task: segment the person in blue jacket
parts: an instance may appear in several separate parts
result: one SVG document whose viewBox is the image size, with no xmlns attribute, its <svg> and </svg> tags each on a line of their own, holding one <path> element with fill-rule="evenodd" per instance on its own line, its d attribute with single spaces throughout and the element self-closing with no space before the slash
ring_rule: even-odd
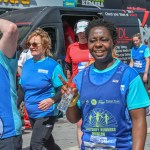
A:
<svg viewBox="0 0 150 150">
<path fill-rule="evenodd" d="M 58 145 L 56 145 L 52 135 L 52 132 L 56 118 L 58 114 L 57 105 L 61 98 L 61 94 L 60 90 L 62 85 L 62 83 L 58 76 L 58 74 L 62 75 L 65 78 L 62 68 L 52 57 L 51 51 L 50 53 L 52 42 L 51 44 L 51 39 L 48 34 L 47 32 L 40 28 L 38 28 L 30 34 L 27 40 L 28 46 L 30 50 L 33 57 L 32 58 L 27 60 L 23 66 L 21 76 L 21 85 L 24 91 L 25 96 L 24 97 L 25 104 L 29 117 L 30 122 L 33 129 L 30 145 L 30 150 L 40 150 L 44 147 L 48 150 L 58 150 L 60 149 Z"/>
<path fill-rule="evenodd" d="M 148 76 L 150 59 L 150 50 L 148 46 L 144 44 L 142 44 L 142 38 L 140 33 L 136 33 L 138 34 L 133 35 L 133 42 L 134 46 L 131 50 L 131 55 L 130 66 L 134 68 L 140 75 L 144 84 L 144 85 L 147 91 L 148 89 Z"/>
<path fill-rule="evenodd" d="M 18 31 L 17 26 L 13 23 L 9 21 L 2 19 L 0 19 L 0 31 L 1 35 L 0 42 L 0 150 L 22 150 L 22 136 L 21 127 L 22 127 L 20 115 L 18 111 L 16 103 L 17 103 L 16 82 L 17 62 L 17 53 L 16 53 L 18 37 Z"/>
<path fill-rule="evenodd" d="M 103 19 L 98 19 L 90 22 L 86 29 L 85 33 L 88 41 L 88 47 L 91 54 L 95 60 L 95 62 L 80 72 L 74 77 L 73 81 L 76 85 L 76 88 L 72 88 L 72 93 L 74 93 L 74 96 L 67 110 L 66 115 L 68 119 L 71 123 L 75 123 L 82 118 L 82 133 L 83 131 L 82 139 L 81 150 L 91 150 L 95 149 L 108 150 L 144 150 L 144 146 L 146 138 L 147 130 L 146 116 L 146 112 L 145 108 L 150 105 L 150 101 L 141 79 L 138 73 L 134 69 L 120 61 L 119 59 L 112 57 L 112 52 L 116 44 L 118 35 L 116 28 L 114 24 Z M 71 81 L 70 72 L 68 72 L 67 75 L 68 83 L 60 76 L 61 81 L 62 79 L 63 85 L 61 90 L 62 94 L 67 92 Z M 76 103 L 79 98 L 80 108 Z"/>
</svg>

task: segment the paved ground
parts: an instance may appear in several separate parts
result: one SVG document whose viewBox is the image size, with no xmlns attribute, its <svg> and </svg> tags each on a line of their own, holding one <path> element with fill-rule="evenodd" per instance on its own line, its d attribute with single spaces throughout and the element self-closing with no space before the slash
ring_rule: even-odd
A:
<svg viewBox="0 0 150 150">
<path fill-rule="evenodd" d="M 53 135 L 56 142 L 61 148 L 63 150 L 79 150 L 77 144 L 76 129 L 76 125 L 74 124 L 72 124 L 65 120 L 61 119 L 60 118 L 58 122 L 56 122 L 53 132 Z M 31 135 L 32 130 L 24 130 L 23 139 L 23 150 L 29 150 L 29 143 Z"/>
<path fill-rule="evenodd" d="M 56 143 L 60 146 L 62 150 L 79 150 L 77 144 L 76 129 L 76 125 L 63 120 L 64 119 L 59 119 L 59 120 L 55 125 L 53 133 Z M 31 135 L 32 130 L 24 130 L 23 139 L 23 150 L 29 150 L 29 143 Z M 147 138 L 145 148 L 145 150 L 150 150 L 150 116 L 147 117 L 148 129 Z"/>
</svg>

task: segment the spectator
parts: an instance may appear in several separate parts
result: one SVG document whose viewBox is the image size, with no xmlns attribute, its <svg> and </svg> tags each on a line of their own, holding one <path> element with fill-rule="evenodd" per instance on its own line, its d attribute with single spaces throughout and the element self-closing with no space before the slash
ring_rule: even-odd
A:
<svg viewBox="0 0 150 150">
<path fill-rule="evenodd" d="M 58 110 L 56 109 L 57 105 L 57 102 L 59 102 L 61 98 L 60 87 L 61 89 L 62 83 L 58 77 L 58 74 L 64 75 L 61 67 L 55 60 L 51 58 L 52 54 L 50 53 L 51 47 L 51 40 L 47 32 L 40 28 L 39 28 L 30 34 L 27 40 L 28 42 L 28 46 L 30 50 L 33 57 L 33 58 L 30 59 L 26 61 L 22 69 L 21 80 L 21 85 L 24 91 L 25 95 L 25 104 L 29 117 L 30 122 L 33 129 L 30 145 L 30 150 L 40 150 L 44 147 L 49 150 L 58 150 L 60 149 L 58 145 L 56 145 L 52 135 L 52 132 L 57 114 L 58 114 Z"/>
<path fill-rule="evenodd" d="M 17 26 L 13 23 L 9 21 L 1 19 L 0 20 L 0 30 L 2 34 L 2 36 L 0 40 L 0 83 L 0 111 L 0 150 L 22 150 L 22 146 L 21 123 L 21 119 L 16 104 L 17 99 L 16 88 L 16 82 L 17 60 L 17 55 L 16 51 L 18 38 L 18 33 Z"/>
<path fill-rule="evenodd" d="M 141 79 L 138 73 L 133 69 L 127 65 L 123 63 L 118 59 L 112 57 L 112 51 L 116 44 L 117 40 L 117 32 L 116 28 L 113 23 L 106 21 L 103 19 L 100 19 L 90 22 L 85 32 L 88 42 L 88 47 L 91 54 L 94 57 L 95 61 L 94 63 L 80 72 L 74 77 L 73 81 L 76 85 L 77 88 L 73 88 L 72 91 L 75 95 L 71 102 L 66 114 L 67 117 L 70 122 L 75 123 L 79 121 L 82 116 L 82 132 L 83 130 L 81 150 L 90 149 L 102 149 L 135 150 L 144 150 L 144 146 L 146 138 L 147 131 L 146 118 L 146 112 L 145 108 L 150 105 L 150 101 Z M 62 93 L 67 92 L 68 86 L 71 81 L 70 73 L 67 73 L 68 83 L 60 77 L 64 85 L 62 87 Z M 79 95 L 80 102 L 80 109 L 76 104 Z"/>
</svg>

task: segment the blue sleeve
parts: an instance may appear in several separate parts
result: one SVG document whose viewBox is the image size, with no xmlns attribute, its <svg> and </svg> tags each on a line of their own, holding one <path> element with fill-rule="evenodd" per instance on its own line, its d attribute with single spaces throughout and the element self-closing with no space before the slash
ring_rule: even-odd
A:
<svg viewBox="0 0 150 150">
<path fill-rule="evenodd" d="M 17 60 L 18 62 L 17 57 L 17 53 L 14 54 L 13 58 L 9 58 L 5 55 L 4 54 L 0 49 L 0 64 L 2 64 L 7 70 L 8 68 L 8 71 L 12 72 L 12 70 L 14 74 L 16 74 L 17 68 Z M 10 69 L 11 67 L 11 71 Z"/>
<path fill-rule="evenodd" d="M 52 79 L 53 85 L 54 87 L 58 87 L 63 85 L 62 84 L 61 80 L 60 80 L 58 75 L 60 75 L 66 80 L 67 80 L 63 72 L 62 67 L 58 64 L 55 69 L 53 73 Z"/>
<path fill-rule="evenodd" d="M 144 108 L 150 105 L 150 100 L 144 86 L 142 81 L 139 75 L 131 81 L 129 85 L 129 88 L 127 96 L 127 104 L 128 110 L 131 110 L 139 108 Z"/>
<path fill-rule="evenodd" d="M 150 57 L 150 49 L 148 47 L 145 49 L 144 56 L 145 58 Z"/>
</svg>

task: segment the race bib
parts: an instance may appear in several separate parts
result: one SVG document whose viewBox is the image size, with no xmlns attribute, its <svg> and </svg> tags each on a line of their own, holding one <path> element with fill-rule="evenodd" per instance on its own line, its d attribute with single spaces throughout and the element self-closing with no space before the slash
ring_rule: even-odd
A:
<svg viewBox="0 0 150 150">
<path fill-rule="evenodd" d="M 139 61 L 135 61 L 134 63 L 134 67 L 138 68 L 142 68 L 142 63 Z"/>
</svg>

